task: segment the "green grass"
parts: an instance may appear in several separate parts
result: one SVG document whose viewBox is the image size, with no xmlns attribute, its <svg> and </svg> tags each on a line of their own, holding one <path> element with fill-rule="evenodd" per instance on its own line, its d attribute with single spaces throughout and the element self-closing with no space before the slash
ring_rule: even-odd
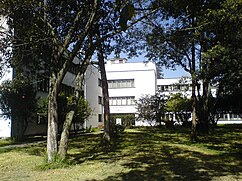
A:
<svg viewBox="0 0 242 181">
<path fill-rule="evenodd" d="M 45 159 L 45 155 L 46 147 L 45 143 L 38 144 L 21 148 L 9 148 L 3 147 L 0 140 L 0 180 L 59 180 L 132 180 L 189 180 L 187 181 L 202 180 L 242 180 L 242 125 L 227 125 L 218 127 L 212 134 L 199 136 L 198 142 L 191 142 L 189 136 L 189 130 L 184 129 L 168 130 L 164 128 L 157 129 L 143 128 L 130 129 L 121 134 L 110 147 L 104 149 L 101 143 L 101 134 L 82 135 L 71 139 L 67 162 L 58 162 L 53 165 L 46 164 Z"/>
</svg>

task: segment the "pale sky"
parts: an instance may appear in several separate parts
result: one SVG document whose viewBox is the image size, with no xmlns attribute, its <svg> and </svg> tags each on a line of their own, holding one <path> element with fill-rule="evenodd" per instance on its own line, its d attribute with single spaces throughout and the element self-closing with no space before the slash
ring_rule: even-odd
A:
<svg viewBox="0 0 242 181">
<path fill-rule="evenodd" d="M 190 74 L 183 70 L 184 69 L 178 66 L 177 68 L 176 66 L 176 70 L 166 69 L 168 68 L 163 67 L 163 70 L 164 78 L 175 78 L 185 76 L 190 76 Z M 128 60 L 128 62 L 140 62 L 145 61 L 148 59 L 143 56 L 135 57 L 134 57 L 130 59 L 129 59 L 126 57 L 128 56 L 123 53 L 121 53 L 120 58 L 127 58 Z M 107 58 L 112 58 L 115 56 L 111 55 Z"/>
</svg>

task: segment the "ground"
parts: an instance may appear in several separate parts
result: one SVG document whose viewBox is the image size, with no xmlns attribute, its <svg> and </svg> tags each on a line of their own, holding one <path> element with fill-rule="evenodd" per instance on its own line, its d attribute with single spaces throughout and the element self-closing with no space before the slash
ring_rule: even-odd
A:
<svg viewBox="0 0 242 181">
<path fill-rule="evenodd" d="M 49 165 L 45 163 L 45 142 L 40 142 L 32 144 L 26 144 L 23 146 L 5 146 L 12 143 L 5 141 L 0 141 L 0 170 L 1 180 L 59 180 L 132 180 L 186 180 L 190 181 L 201 180 L 242 180 L 242 144 L 241 140 L 242 134 L 242 125 L 226 125 L 218 128 L 208 136 L 202 135 L 199 136 L 198 142 L 191 142 L 189 136 L 189 129 L 184 129 L 168 130 L 164 128 L 146 128 L 126 129 L 116 140 L 112 147 L 104 149 L 101 144 L 101 134 L 80 135 L 71 139 L 70 144 L 68 163 L 57 163 L 53 165 Z"/>
</svg>

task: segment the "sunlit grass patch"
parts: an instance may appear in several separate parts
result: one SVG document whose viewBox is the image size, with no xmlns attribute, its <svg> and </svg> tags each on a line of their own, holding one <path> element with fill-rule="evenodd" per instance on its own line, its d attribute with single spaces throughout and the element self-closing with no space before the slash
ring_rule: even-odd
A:
<svg viewBox="0 0 242 181">
<path fill-rule="evenodd" d="M 63 161 L 59 160 L 52 164 L 48 164 L 45 159 L 46 155 L 46 143 L 40 143 L 19 148 L 4 149 L 0 147 L 0 174 L 4 176 L 0 180 L 55 180 L 123 180 L 205 180 L 218 180 L 221 178 L 224 180 L 238 180 L 242 179 L 241 138 L 241 129 L 223 126 L 219 128 L 209 135 L 200 135 L 197 142 L 192 142 L 189 137 L 190 129 L 182 129 L 168 130 L 164 128 L 143 128 L 127 129 L 115 139 L 109 147 L 103 147 L 101 140 L 103 135 L 99 133 L 74 136 L 70 140 L 67 160 Z"/>
</svg>

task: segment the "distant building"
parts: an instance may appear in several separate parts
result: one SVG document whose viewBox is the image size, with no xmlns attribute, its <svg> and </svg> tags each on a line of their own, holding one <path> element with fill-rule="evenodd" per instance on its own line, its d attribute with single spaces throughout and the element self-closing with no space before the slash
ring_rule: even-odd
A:
<svg viewBox="0 0 242 181">
<path fill-rule="evenodd" d="M 182 94 L 184 97 L 191 98 L 192 93 L 191 84 L 191 78 L 189 77 L 180 77 L 178 78 L 171 78 L 161 79 L 157 79 L 157 91 L 161 94 L 168 96 L 178 93 Z M 229 113 L 221 113 L 216 116 L 215 119 L 218 119 L 218 124 L 240 124 L 242 123 L 242 119 L 239 114 L 231 112 Z M 210 86 L 210 90 L 213 97 L 216 97 L 216 94 L 217 88 L 213 86 Z M 175 115 L 172 113 L 171 112 L 169 116 L 175 121 L 176 121 Z M 200 94 L 202 94 L 202 88 L 200 91 Z M 197 90 L 196 89 L 196 94 L 198 94 Z M 201 82 L 198 83 L 202 84 Z"/>
<path fill-rule="evenodd" d="M 187 97 L 191 97 L 192 92 L 191 87 L 191 78 L 187 77 L 180 77 L 178 78 L 171 78 L 161 79 L 157 79 L 157 91 L 162 94 L 168 96 L 172 94 L 180 93 Z"/>
<path fill-rule="evenodd" d="M 157 71 L 156 64 L 152 62 L 127 62 L 127 59 L 121 58 L 116 58 L 112 59 L 108 59 L 106 65 L 105 65 L 107 77 L 109 92 L 110 114 L 116 118 L 116 123 L 122 123 L 122 117 L 126 115 L 137 115 L 137 110 L 135 104 L 135 100 L 139 99 L 144 95 L 155 95 L 156 91 L 157 79 Z M 143 122 L 137 120 L 132 124 L 138 125 L 147 124 Z"/>
</svg>

